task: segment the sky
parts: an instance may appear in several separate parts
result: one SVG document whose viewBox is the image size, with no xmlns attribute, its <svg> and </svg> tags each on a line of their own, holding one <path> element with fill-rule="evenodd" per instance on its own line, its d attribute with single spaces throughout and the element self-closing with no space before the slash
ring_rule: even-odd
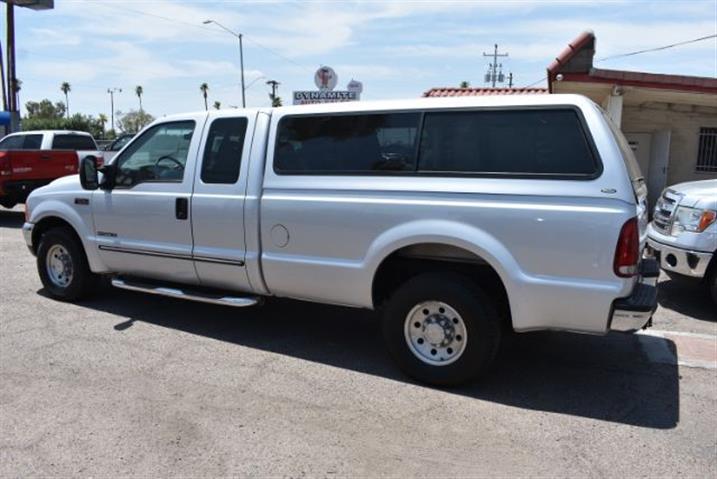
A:
<svg viewBox="0 0 717 479">
<path fill-rule="evenodd" d="M 280 81 L 279 94 L 287 105 L 294 90 L 313 90 L 313 74 L 320 65 L 332 66 L 338 75 L 338 89 L 343 89 L 352 78 L 364 83 L 363 100 L 415 98 L 431 87 L 456 86 L 463 80 L 482 87 L 489 60 L 482 53 L 492 51 L 495 43 L 510 56 L 501 59 L 504 73 L 513 72 L 515 86 L 545 86 L 545 68 L 582 30 L 594 30 L 597 40 L 597 58 L 667 45 L 717 33 L 717 0 L 577 1 L 307 1 L 55 0 L 55 10 L 35 11 L 16 7 L 17 77 L 22 80 L 21 101 L 48 99 L 65 101 L 59 85 L 66 80 L 71 84 L 69 103 L 71 113 L 110 114 L 109 87 L 122 88 L 115 96 L 115 109 L 125 112 L 138 107 L 135 85 L 144 87 L 143 108 L 155 116 L 204 109 L 204 101 L 198 86 L 205 81 L 209 86 L 209 104 L 220 100 L 222 107 L 241 106 L 238 38 L 203 20 L 212 19 L 243 35 L 247 106 L 269 106 L 267 79 Z M 717 77 L 717 38 L 622 59 L 607 60 L 596 63 L 599 68 Z"/>
</svg>

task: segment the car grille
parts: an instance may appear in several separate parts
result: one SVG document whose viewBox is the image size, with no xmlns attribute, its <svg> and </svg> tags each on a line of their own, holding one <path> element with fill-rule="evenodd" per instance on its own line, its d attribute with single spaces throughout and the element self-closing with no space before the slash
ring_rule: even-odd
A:
<svg viewBox="0 0 717 479">
<path fill-rule="evenodd" d="M 670 235 L 673 219 L 673 215 L 677 208 L 682 197 L 682 195 L 673 190 L 667 189 L 658 200 L 654 210 L 653 219 L 653 224 L 654 228 L 664 234 Z"/>
</svg>

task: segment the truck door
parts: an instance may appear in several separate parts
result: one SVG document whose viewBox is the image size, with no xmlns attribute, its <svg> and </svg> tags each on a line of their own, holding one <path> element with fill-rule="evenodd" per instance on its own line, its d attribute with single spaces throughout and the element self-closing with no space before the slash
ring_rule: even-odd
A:
<svg viewBox="0 0 717 479">
<path fill-rule="evenodd" d="M 242 291 L 251 291 L 244 262 L 246 253 L 244 229 L 244 211 L 250 148 L 257 113 L 243 115 L 230 111 L 213 114 L 205 127 L 207 132 L 198 157 L 199 165 L 197 169 L 191 206 L 192 216 L 192 228 L 194 241 L 193 256 L 199 280 L 202 285 Z"/>
<path fill-rule="evenodd" d="M 198 282 L 192 258 L 192 237 L 190 207 L 194 169 L 207 113 L 203 113 L 177 120 L 156 124 L 143 132 L 115 158 L 116 172 L 115 188 L 109 191 L 99 190 L 94 192 L 91 200 L 95 226 L 96 239 L 100 255 L 105 263 L 112 271 L 144 277 L 192 284 Z"/>
</svg>

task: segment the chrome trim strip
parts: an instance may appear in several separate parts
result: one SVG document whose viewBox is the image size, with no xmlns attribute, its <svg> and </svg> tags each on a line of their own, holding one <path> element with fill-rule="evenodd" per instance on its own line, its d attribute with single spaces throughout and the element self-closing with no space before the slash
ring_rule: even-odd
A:
<svg viewBox="0 0 717 479">
<path fill-rule="evenodd" d="M 119 278 L 116 278 L 111 281 L 112 286 L 122 289 L 141 292 L 163 296 L 200 302 L 235 307 L 247 307 L 256 305 L 260 302 L 260 298 L 256 297 L 234 297 L 230 296 L 220 297 L 212 297 L 189 293 L 179 289 L 167 287 L 155 287 L 129 283 Z"/>
<path fill-rule="evenodd" d="M 202 262 L 218 264 L 223 264 L 243 267 L 245 265 L 244 261 L 203 256 L 195 256 L 183 254 L 162 252 L 151 250 L 144 250 L 131 248 L 127 248 L 105 245 L 100 245 L 97 247 L 101 250 L 120 253 L 141 255 L 176 259 Z"/>
</svg>

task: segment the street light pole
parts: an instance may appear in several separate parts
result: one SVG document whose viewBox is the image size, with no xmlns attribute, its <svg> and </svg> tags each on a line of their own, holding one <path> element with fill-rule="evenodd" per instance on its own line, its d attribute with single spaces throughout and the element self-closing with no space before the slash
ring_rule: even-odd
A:
<svg viewBox="0 0 717 479">
<path fill-rule="evenodd" d="M 242 98 L 242 104 L 243 108 L 246 108 L 245 91 L 244 70 L 243 57 L 243 34 L 235 32 L 226 27 L 218 22 L 214 20 L 208 19 L 203 22 L 203 24 L 214 24 L 236 37 L 239 39 L 240 57 L 241 82 Z"/>
<path fill-rule="evenodd" d="M 117 92 L 122 92 L 121 88 L 114 87 L 112 88 L 108 88 L 107 91 L 110 95 L 111 101 L 111 129 L 115 132 L 114 109 L 114 93 Z"/>
</svg>

